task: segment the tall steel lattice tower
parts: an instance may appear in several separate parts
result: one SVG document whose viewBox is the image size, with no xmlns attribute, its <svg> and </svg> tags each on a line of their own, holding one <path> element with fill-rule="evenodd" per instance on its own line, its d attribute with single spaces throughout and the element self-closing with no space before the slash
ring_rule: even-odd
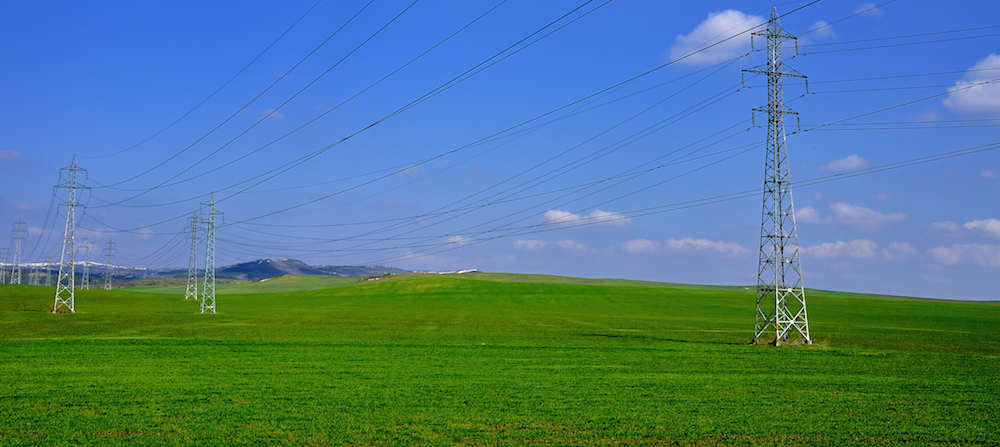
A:
<svg viewBox="0 0 1000 447">
<path fill-rule="evenodd" d="M 25 224 L 20 218 L 17 223 L 15 223 L 14 228 L 11 232 L 14 245 L 14 252 L 11 267 L 11 279 L 10 284 L 21 284 L 21 279 L 22 279 L 20 262 L 21 260 L 21 241 L 23 240 L 25 231 Z"/>
<path fill-rule="evenodd" d="M 0 284 L 6 284 L 7 261 L 8 259 L 9 251 L 8 247 L 2 247 L 0 250 Z"/>
<path fill-rule="evenodd" d="M 783 77 L 805 78 L 805 76 L 784 65 L 782 58 L 782 42 L 797 39 L 781 28 L 776 10 L 774 7 L 766 30 L 752 35 L 767 38 L 767 63 L 745 72 L 767 75 L 768 81 L 768 106 L 752 110 L 756 112 L 766 112 L 768 116 L 766 169 L 764 187 L 755 323 L 753 343 L 769 339 L 773 333 L 773 344 L 777 346 L 788 341 L 793 332 L 797 332 L 807 343 L 811 343 L 802 278 L 789 172 L 783 118 L 785 114 L 798 114 L 783 104 Z"/>
<path fill-rule="evenodd" d="M 46 282 L 45 287 L 52 287 L 52 267 L 51 269 L 52 264 L 51 255 L 47 255 L 46 258 L 45 270 L 46 278 Z"/>
<path fill-rule="evenodd" d="M 90 263 L 90 252 L 93 244 L 91 242 L 88 235 L 88 237 L 85 237 L 83 246 L 84 250 L 83 273 L 81 279 L 81 289 L 85 290 L 89 290 L 90 286 L 90 275 L 89 271 Z"/>
<path fill-rule="evenodd" d="M 197 243 L 198 239 L 197 235 L 199 220 L 197 211 L 189 219 L 191 234 L 190 236 L 191 244 L 189 259 L 188 280 L 184 299 L 198 299 L 197 278 Z"/>
<path fill-rule="evenodd" d="M 77 167 L 74 155 L 71 165 L 66 168 L 62 168 L 61 171 L 66 171 L 68 180 L 55 188 L 67 189 L 68 194 L 67 201 L 60 205 L 67 207 L 67 217 L 60 263 L 60 267 L 52 313 L 75 313 L 75 215 L 76 207 L 85 206 L 76 200 L 77 189 L 89 189 L 77 181 L 79 173 L 87 173 L 84 169 Z"/>
<path fill-rule="evenodd" d="M 108 241 L 105 247 L 106 262 L 105 271 L 105 275 L 104 290 L 111 290 L 111 285 L 113 273 L 113 265 L 114 255 L 117 250 L 114 241 Z"/>
<path fill-rule="evenodd" d="M 35 286 L 39 285 L 39 273 L 37 264 L 31 264 L 29 271 L 29 284 Z"/>
<path fill-rule="evenodd" d="M 206 245 L 205 268 L 202 295 L 200 307 L 201 313 L 209 312 L 213 314 L 217 312 L 216 306 L 215 285 L 215 231 L 216 215 L 222 215 L 222 213 L 217 211 L 215 207 L 214 192 L 208 203 L 201 204 L 208 207 L 207 217 L 203 220 L 206 224 L 206 235 L 205 239 Z"/>
</svg>

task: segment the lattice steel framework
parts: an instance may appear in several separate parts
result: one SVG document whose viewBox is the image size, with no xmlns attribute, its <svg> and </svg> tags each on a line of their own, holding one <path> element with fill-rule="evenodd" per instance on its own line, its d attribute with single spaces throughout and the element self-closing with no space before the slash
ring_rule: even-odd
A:
<svg viewBox="0 0 1000 447">
<path fill-rule="evenodd" d="M 51 255 L 47 255 L 46 258 L 45 270 L 46 278 L 46 282 L 45 287 L 52 287 L 52 262 Z"/>
<path fill-rule="evenodd" d="M 0 284 L 6 284 L 7 263 L 9 254 L 9 250 L 8 247 L 2 247 L 0 250 Z"/>
<path fill-rule="evenodd" d="M 29 284 L 35 286 L 39 286 L 39 272 L 37 264 L 30 264 L 29 275 Z"/>
<path fill-rule="evenodd" d="M 114 254 L 117 252 L 116 245 L 113 241 L 108 241 L 105 247 L 106 264 L 105 269 L 105 275 L 104 290 L 111 290 L 111 285 L 113 273 L 113 266 Z"/>
<path fill-rule="evenodd" d="M 21 284 L 21 279 L 22 279 L 20 262 L 21 260 L 21 243 L 25 230 L 25 224 L 20 218 L 19 221 L 14 224 L 14 228 L 11 232 L 14 247 L 13 256 L 11 267 L 11 279 L 10 284 Z"/>
<path fill-rule="evenodd" d="M 189 258 L 188 280 L 184 299 L 198 299 L 197 276 L 197 246 L 198 236 L 197 234 L 199 221 L 198 212 L 195 212 L 189 219 L 189 227 L 191 231 L 190 239 L 191 243 Z"/>
<path fill-rule="evenodd" d="M 209 202 L 201 204 L 208 207 L 207 217 L 202 221 L 206 223 L 206 232 L 205 241 L 206 245 L 205 268 L 202 295 L 201 303 L 200 307 L 201 313 L 209 312 L 213 314 L 217 312 L 215 290 L 215 230 L 216 216 L 223 214 L 215 209 L 214 193 L 212 195 Z"/>
<path fill-rule="evenodd" d="M 90 266 L 90 252 L 93 244 L 91 242 L 88 235 L 88 237 L 85 237 L 83 246 L 84 250 L 83 273 L 81 279 L 81 289 L 85 290 L 89 290 L 90 284 L 90 274 L 89 270 Z"/>
<path fill-rule="evenodd" d="M 77 167 L 74 155 L 71 165 L 60 170 L 67 172 L 68 181 L 54 187 L 66 189 L 68 194 L 67 201 L 60 205 L 67 207 L 67 217 L 60 263 L 60 271 L 56 287 L 55 298 L 52 313 L 75 313 L 75 208 L 85 206 L 76 200 L 77 190 L 82 189 L 90 189 L 77 181 L 79 173 L 87 173 L 84 169 Z"/>
<path fill-rule="evenodd" d="M 783 104 L 783 77 L 806 78 L 803 75 L 784 65 L 782 58 L 782 42 L 797 39 L 781 28 L 775 7 L 772 11 L 766 30 L 752 34 L 767 38 L 767 63 L 744 72 L 766 75 L 768 80 L 768 103 L 767 107 L 752 109 L 756 112 L 766 112 L 768 116 L 766 169 L 764 187 L 754 338 L 751 343 L 757 344 L 761 339 L 769 339 L 773 333 L 772 344 L 777 345 L 787 342 L 793 333 L 799 333 L 806 343 L 811 343 L 802 278 L 787 155 L 783 117 L 787 114 L 798 115 Z"/>
</svg>

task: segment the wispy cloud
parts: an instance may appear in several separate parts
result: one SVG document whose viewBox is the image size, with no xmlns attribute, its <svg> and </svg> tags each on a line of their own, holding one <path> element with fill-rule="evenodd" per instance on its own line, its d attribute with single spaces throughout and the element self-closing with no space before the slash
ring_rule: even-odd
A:
<svg viewBox="0 0 1000 447">
<path fill-rule="evenodd" d="M 956 231 L 961 230 L 962 226 L 954 222 L 950 221 L 943 221 L 941 222 L 934 222 L 928 225 L 928 227 L 935 230 L 952 231 Z"/>
<path fill-rule="evenodd" d="M 841 202 L 836 202 L 829 205 L 831 212 L 829 216 L 823 217 L 812 207 L 804 207 L 796 211 L 796 218 L 799 222 L 815 224 L 831 224 L 862 228 L 874 228 L 883 226 L 890 223 L 905 221 L 910 218 L 903 212 L 891 213 L 883 213 L 864 207 Z"/>
<path fill-rule="evenodd" d="M 710 13 L 706 19 L 698 25 L 691 33 L 678 35 L 675 42 L 670 51 L 670 60 L 676 59 L 712 44 L 733 36 L 756 25 L 763 23 L 764 19 L 758 16 L 749 15 L 737 10 L 725 10 L 725 11 Z M 689 65 L 705 65 L 712 64 L 730 59 L 748 51 L 750 46 L 750 33 L 746 33 L 686 58 L 680 62 Z"/>
<path fill-rule="evenodd" d="M 681 238 L 683 239 L 668 239 L 662 242 L 645 239 L 631 240 L 621 245 L 622 251 L 633 254 L 653 254 L 671 252 L 711 252 L 726 255 L 738 255 L 748 252 L 746 248 L 736 243 L 720 241 L 713 241 L 705 239 Z"/>
<path fill-rule="evenodd" d="M 979 230 L 987 233 L 993 236 L 1000 236 L 1000 220 L 993 218 L 971 221 L 964 224 L 964 227 L 971 230 Z"/>
<path fill-rule="evenodd" d="M 584 244 L 571 240 L 550 241 L 532 240 L 516 240 L 513 245 L 515 249 L 530 251 L 539 251 L 548 247 L 560 248 L 564 250 L 575 252 L 581 252 L 588 251 L 589 247 Z"/>
<path fill-rule="evenodd" d="M 818 170 L 839 172 L 866 168 L 871 165 L 869 161 L 856 155 L 851 155 L 842 159 L 836 160 L 825 165 L 818 167 Z"/>
<path fill-rule="evenodd" d="M 927 252 L 936 263 L 947 265 L 953 265 L 971 263 L 986 267 L 1000 267 L 1000 245 L 970 244 L 963 244 L 947 247 L 943 246 L 935 247 Z"/>
<path fill-rule="evenodd" d="M 863 3 L 853 10 L 855 14 L 862 14 L 866 16 L 878 18 L 882 16 L 883 12 L 873 3 Z"/>
<path fill-rule="evenodd" d="M 851 205 L 846 203 L 835 203 L 830 205 L 833 218 L 835 222 L 842 223 L 851 226 L 863 228 L 873 228 L 882 226 L 890 223 L 904 221 L 910 219 L 905 213 L 899 212 L 886 214 L 867 208 L 855 205 Z"/>
<path fill-rule="evenodd" d="M 631 226 L 631 218 L 627 217 L 620 213 L 608 212 L 596 209 L 587 216 L 583 216 L 564 210 L 549 210 L 544 213 L 542 220 L 543 222 L 553 224 L 596 224 L 608 226 L 623 227 Z"/>
<path fill-rule="evenodd" d="M 467 237 L 456 235 L 448 239 L 448 242 L 451 244 L 465 245 L 473 241 L 472 239 Z"/>
<path fill-rule="evenodd" d="M 828 242 L 817 245 L 802 248 L 799 253 L 804 257 L 823 259 L 852 258 L 853 259 L 869 259 L 874 258 L 877 254 L 877 244 L 871 240 L 863 239 L 858 239 L 847 242 L 843 241 Z"/>
<path fill-rule="evenodd" d="M 392 175 L 398 178 L 405 178 L 416 177 L 423 173 L 424 169 L 422 165 L 414 165 Z"/>
<path fill-rule="evenodd" d="M 0 149 L 0 162 L 6 162 L 23 161 L 24 157 L 19 153 L 12 150 L 8 150 Z"/>
<path fill-rule="evenodd" d="M 943 105 L 954 112 L 965 115 L 976 116 L 1000 116 L 1000 81 L 985 83 L 1000 76 L 1000 55 L 992 53 L 984 59 L 976 63 L 953 87 L 949 88 L 949 95 L 942 100 Z"/>
<path fill-rule="evenodd" d="M 811 26 L 807 32 L 812 32 L 815 38 L 820 39 L 835 37 L 835 34 L 832 26 L 825 21 L 821 20 L 815 23 Z"/>
</svg>

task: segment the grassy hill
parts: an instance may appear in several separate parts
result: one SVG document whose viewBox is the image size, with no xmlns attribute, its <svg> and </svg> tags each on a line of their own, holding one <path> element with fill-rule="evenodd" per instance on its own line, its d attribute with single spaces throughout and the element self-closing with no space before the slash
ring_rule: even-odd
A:
<svg viewBox="0 0 1000 447">
<path fill-rule="evenodd" d="M 399 275 L 387 280 L 359 283 L 356 278 L 290 276 L 259 283 L 219 285 L 217 315 L 199 315 L 196 302 L 182 300 L 183 288 L 77 291 L 77 315 L 51 315 L 52 288 L 0 285 L 0 444 L 8 445 L 97 444 L 162 445 L 861 445 L 865 444 L 952 445 L 996 445 L 1000 407 L 1000 307 L 993 303 L 969 303 L 807 291 L 814 345 L 776 348 L 749 345 L 754 302 L 752 291 L 739 287 L 693 286 L 618 280 L 590 280 L 526 275 L 476 274 L 459 276 Z"/>
</svg>

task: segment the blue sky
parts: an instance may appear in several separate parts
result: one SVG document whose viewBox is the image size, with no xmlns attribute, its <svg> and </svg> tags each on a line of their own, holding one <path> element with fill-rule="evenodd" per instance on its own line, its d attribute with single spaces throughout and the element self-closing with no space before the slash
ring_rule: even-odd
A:
<svg viewBox="0 0 1000 447">
<path fill-rule="evenodd" d="M 0 15 L 3 59 L 0 128 L 0 222 L 6 229 L 22 218 L 29 228 L 24 261 L 57 259 L 65 221 L 64 191 L 52 191 L 74 156 L 88 174 L 78 232 L 100 246 L 113 239 L 118 247 L 117 263 L 140 267 L 186 267 L 190 245 L 185 240 L 186 220 L 213 192 L 224 217 L 216 239 L 218 265 L 275 257 L 294 257 L 312 264 L 388 264 L 409 269 L 459 269 L 641 279 L 672 282 L 753 285 L 756 279 L 766 118 L 750 111 L 767 103 L 764 78 L 741 74 L 765 61 L 746 33 L 769 15 L 772 4 L 753 1 L 660 2 L 646 1 L 308 1 L 279 2 L 165 2 L 6 2 Z M 790 78 L 785 85 L 785 103 L 800 114 L 785 121 L 806 287 L 957 299 L 998 300 L 1000 257 L 1000 150 L 1000 43 L 1000 5 L 986 0 L 948 4 L 902 0 L 876 3 L 822 0 L 778 3 L 783 28 L 799 38 L 799 53 L 788 43 L 785 62 L 809 78 L 809 88 Z"/>
</svg>

